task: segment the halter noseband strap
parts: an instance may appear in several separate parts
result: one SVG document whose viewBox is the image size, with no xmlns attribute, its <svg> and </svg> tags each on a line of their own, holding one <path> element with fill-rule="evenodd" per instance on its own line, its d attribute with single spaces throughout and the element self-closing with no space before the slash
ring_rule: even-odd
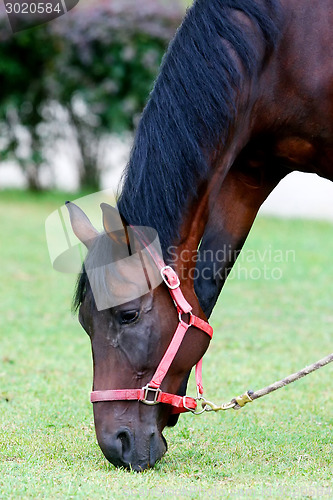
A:
<svg viewBox="0 0 333 500">
<path fill-rule="evenodd" d="M 189 411 L 195 412 L 198 400 L 202 399 L 203 390 L 202 381 L 202 359 L 196 364 L 195 374 L 198 396 L 197 398 L 175 395 L 161 391 L 160 387 L 179 349 L 183 339 L 188 329 L 193 326 L 203 331 L 212 339 L 213 329 L 207 322 L 192 314 L 192 307 L 186 300 L 181 290 L 179 277 L 176 273 L 170 266 L 166 266 L 163 260 L 153 252 L 148 250 L 153 260 L 161 273 L 162 278 L 168 289 L 177 309 L 179 320 L 178 326 L 168 347 L 151 380 L 147 385 L 140 389 L 99 390 L 91 392 L 91 403 L 110 401 L 136 400 L 148 405 L 154 405 L 160 403 L 164 403 L 173 406 L 173 413 L 179 413 Z M 181 317 L 185 314 L 189 314 L 189 323 L 185 322 Z"/>
</svg>

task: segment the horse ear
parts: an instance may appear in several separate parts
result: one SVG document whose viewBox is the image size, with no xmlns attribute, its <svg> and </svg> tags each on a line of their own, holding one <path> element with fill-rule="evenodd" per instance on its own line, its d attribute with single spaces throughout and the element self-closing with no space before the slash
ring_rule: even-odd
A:
<svg viewBox="0 0 333 500">
<path fill-rule="evenodd" d="M 89 219 L 85 214 L 78 206 L 71 202 L 67 201 L 66 206 L 69 212 L 70 219 L 72 227 L 74 233 L 81 242 L 89 249 L 97 236 L 99 235 L 98 231 L 94 228 Z"/>
<path fill-rule="evenodd" d="M 100 205 L 103 213 L 103 222 L 104 230 L 111 240 L 118 244 L 122 244 L 129 245 L 129 240 L 126 228 L 126 223 L 121 216 L 118 210 L 106 203 L 103 203 Z"/>
</svg>

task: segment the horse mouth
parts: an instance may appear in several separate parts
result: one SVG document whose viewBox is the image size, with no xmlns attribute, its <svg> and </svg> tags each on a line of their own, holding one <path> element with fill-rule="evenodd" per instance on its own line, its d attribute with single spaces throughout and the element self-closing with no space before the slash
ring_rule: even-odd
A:
<svg viewBox="0 0 333 500">
<path fill-rule="evenodd" d="M 155 429 L 147 434 L 142 433 L 141 437 L 139 431 L 137 434 L 125 427 L 118 430 L 118 432 L 112 436 L 107 436 L 103 439 L 98 439 L 100 447 L 104 455 L 109 462 L 116 467 L 123 468 L 137 472 L 142 472 L 147 469 L 154 467 L 156 463 L 163 457 L 167 450 L 167 443 L 163 435 Z"/>
</svg>

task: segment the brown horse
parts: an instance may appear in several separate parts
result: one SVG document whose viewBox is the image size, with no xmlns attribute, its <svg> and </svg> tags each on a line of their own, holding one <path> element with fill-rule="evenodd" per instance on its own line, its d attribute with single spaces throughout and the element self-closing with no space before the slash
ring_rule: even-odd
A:
<svg viewBox="0 0 333 500">
<path fill-rule="evenodd" d="M 111 287 L 119 303 L 98 311 L 87 272 L 81 275 L 76 296 L 80 322 L 91 338 L 94 364 L 94 393 L 105 394 L 109 390 L 109 397 L 95 399 L 94 413 L 97 438 L 104 454 L 112 464 L 140 470 L 153 466 L 166 450 L 166 443 L 161 433 L 166 425 L 174 425 L 177 420 L 173 404 L 145 405 L 161 395 L 155 391 L 142 397 L 142 388 L 150 382 L 179 325 L 186 322 L 190 325 L 170 366 L 164 375 L 160 388 L 171 395 L 184 395 L 190 370 L 201 359 L 211 339 L 202 328 L 190 322 L 182 307 L 178 318 L 167 278 L 158 286 L 146 290 L 138 241 L 128 267 L 124 266 L 125 260 L 112 257 L 119 249 L 130 246 L 127 225 L 148 226 L 157 229 L 165 260 L 180 276 L 182 293 L 192 308 L 192 313 L 203 319 L 209 318 L 226 278 L 245 240 L 262 203 L 283 177 L 293 170 L 315 173 L 332 180 L 333 172 L 333 0 L 197 0 L 187 14 L 163 62 L 161 71 L 140 122 L 118 205 L 125 226 L 122 231 L 111 207 L 103 206 L 105 235 L 98 235 L 84 214 L 72 204 L 68 204 L 74 233 L 90 248 L 87 259 L 95 267 L 103 255 L 116 262 L 115 270 L 104 278 L 99 271 L 100 288 L 108 295 Z M 137 400 L 115 400 L 120 389 L 139 390 Z M 152 255 L 144 265 L 145 276 L 160 266 Z M 223 264 L 213 256 L 222 249 L 225 256 Z"/>
</svg>

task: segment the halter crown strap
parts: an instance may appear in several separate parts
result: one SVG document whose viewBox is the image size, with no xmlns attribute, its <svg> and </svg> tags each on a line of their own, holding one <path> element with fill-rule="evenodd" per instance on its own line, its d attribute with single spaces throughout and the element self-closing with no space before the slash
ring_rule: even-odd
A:
<svg viewBox="0 0 333 500">
<path fill-rule="evenodd" d="M 177 306 L 178 312 L 184 313 L 184 314 L 188 313 L 192 311 L 192 307 L 186 300 L 180 288 L 180 281 L 178 276 L 174 270 L 169 266 L 164 266 L 160 271 L 163 280 L 167 286 L 172 297 Z"/>
</svg>

